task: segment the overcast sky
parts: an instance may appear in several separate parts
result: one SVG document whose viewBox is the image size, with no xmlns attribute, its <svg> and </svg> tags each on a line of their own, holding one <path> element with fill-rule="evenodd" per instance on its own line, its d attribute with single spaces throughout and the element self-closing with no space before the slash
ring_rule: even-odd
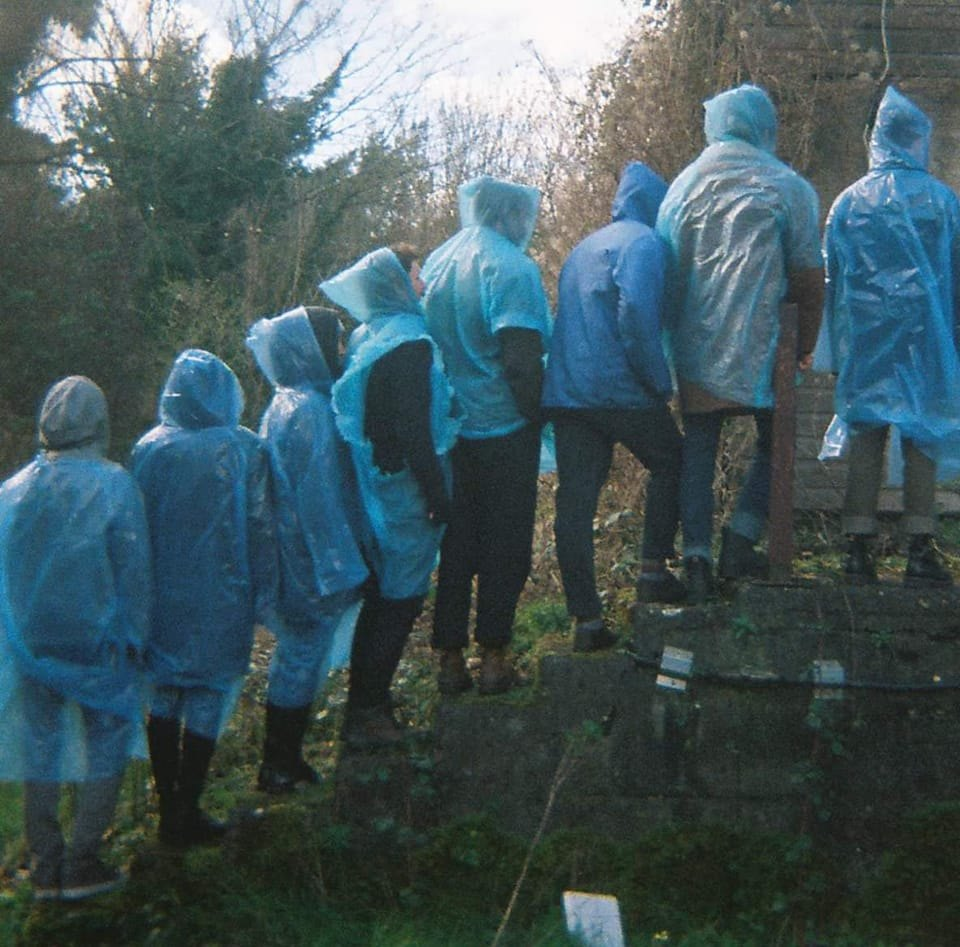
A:
<svg viewBox="0 0 960 947">
<path fill-rule="evenodd" d="M 528 45 L 532 43 L 543 59 L 563 76 L 582 71 L 612 55 L 632 18 L 628 11 L 635 11 L 639 5 L 635 0 L 386 0 L 387 17 L 402 23 L 421 21 L 440 36 L 462 38 L 454 58 L 462 61 L 446 71 L 440 83 L 445 91 L 468 90 L 485 94 L 505 88 L 537 72 L 537 65 Z M 226 49 L 219 26 L 224 10 L 230 8 L 230 0 L 181 0 L 181 5 L 208 35 L 214 57 L 219 44 Z M 125 0 L 135 6 L 139 0 Z"/>
</svg>

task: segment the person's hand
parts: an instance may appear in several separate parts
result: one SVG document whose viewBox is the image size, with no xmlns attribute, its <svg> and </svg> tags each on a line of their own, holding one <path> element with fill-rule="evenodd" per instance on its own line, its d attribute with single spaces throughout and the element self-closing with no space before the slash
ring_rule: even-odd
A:
<svg viewBox="0 0 960 947">
<path fill-rule="evenodd" d="M 808 371 L 812 366 L 813 358 L 813 354 L 812 352 L 802 356 L 798 360 L 798 369 L 802 372 Z"/>
</svg>

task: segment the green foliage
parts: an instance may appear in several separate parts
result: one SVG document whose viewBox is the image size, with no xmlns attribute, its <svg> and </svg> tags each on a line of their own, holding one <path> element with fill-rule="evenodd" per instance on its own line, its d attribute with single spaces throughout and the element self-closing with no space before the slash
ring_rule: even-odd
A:
<svg viewBox="0 0 960 947">
<path fill-rule="evenodd" d="M 960 834 L 960 803 L 951 802 L 924 807 L 906 817 L 897 845 L 884 856 L 878 872 L 866 888 L 857 913 L 858 924 L 879 938 L 889 938 L 892 942 L 922 944 L 926 947 L 949 947 L 955 943 L 960 922 L 960 853 L 956 841 Z"/>
</svg>

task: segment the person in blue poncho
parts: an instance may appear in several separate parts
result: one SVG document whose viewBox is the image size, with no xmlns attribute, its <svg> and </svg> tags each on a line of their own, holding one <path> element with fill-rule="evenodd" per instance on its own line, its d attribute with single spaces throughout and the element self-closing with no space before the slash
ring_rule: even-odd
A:
<svg viewBox="0 0 960 947">
<path fill-rule="evenodd" d="M 464 412 L 463 428 L 452 456 L 454 485 L 452 514 L 442 545 L 432 643 L 440 656 L 439 688 L 450 695 L 468 686 L 462 650 L 467 646 L 473 579 L 477 580 L 475 639 L 481 656 L 480 693 L 502 693 L 517 681 L 509 654 L 515 608 L 529 573 L 540 455 L 540 401 L 543 373 L 542 357 L 549 334 L 549 309 L 538 267 L 525 251 L 533 235 L 541 196 L 536 189 L 483 175 L 459 188 L 461 230 L 429 255 L 423 267 L 427 327 L 440 348 L 448 375 Z"/>
<path fill-rule="evenodd" d="M 932 124 L 923 112 L 891 85 L 880 102 L 869 143 L 869 172 L 838 196 L 829 213 L 825 237 L 827 284 L 823 327 L 833 359 L 830 369 L 838 374 L 835 395 L 836 413 L 850 430 L 848 479 L 843 511 L 843 528 L 850 541 L 844 569 L 853 582 L 877 579 L 869 540 L 877 531 L 876 508 L 883 475 L 883 454 L 890 426 L 901 432 L 904 458 L 904 514 L 901 527 L 909 540 L 905 582 L 912 585 L 948 585 L 953 581 L 932 540 L 936 529 L 935 490 L 937 467 L 955 472 L 960 455 L 960 365 L 957 336 L 960 313 L 960 203 L 953 191 L 927 171 Z"/>
<path fill-rule="evenodd" d="M 249 665 L 255 622 L 264 620 L 273 601 L 276 583 L 276 560 L 266 451 L 255 433 L 239 425 L 243 404 L 242 388 L 232 370 L 216 356 L 204 350 L 188 349 L 176 358 L 159 399 L 159 423 L 138 440 L 131 454 L 131 469 L 143 492 L 151 536 L 156 604 L 146 648 L 146 663 L 152 688 L 147 730 L 154 781 L 159 801 L 159 837 L 165 843 L 184 846 L 213 842 L 222 836 L 226 826 L 200 809 L 199 803 L 218 738 L 232 710 Z"/>
<path fill-rule="evenodd" d="M 340 325 L 335 311 L 301 306 L 275 317 L 258 320 L 249 330 L 247 344 L 275 392 L 262 418 L 260 433 L 268 448 L 272 471 L 280 572 L 276 615 L 269 623 L 277 642 L 269 670 L 266 712 L 266 731 L 258 784 L 264 791 L 279 793 L 319 781 L 316 771 L 303 759 L 302 746 L 314 702 L 331 671 L 348 663 L 362 586 L 369 573 L 360 547 L 361 519 L 356 484 L 347 448 L 337 433 L 331 402 L 331 389 L 339 371 Z"/>
<path fill-rule="evenodd" d="M 723 539 L 717 571 L 723 579 L 764 576 L 767 561 L 755 548 L 768 518 L 772 432 L 773 374 L 782 302 L 796 302 L 799 312 L 797 364 L 808 368 L 820 321 L 823 285 L 816 193 L 808 182 L 775 157 L 777 122 L 775 107 L 764 90 L 749 84 L 719 93 L 705 103 L 706 148 L 672 183 L 660 207 L 656 228 L 670 247 L 670 270 L 666 329 L 679 390 L 684 432 L 680 503 L 685 568 L 690 601 L 702 601 L 712 590 L 713 485 L 717 451 L 724 421 L 733 414 L 752 415 L 758 431 L 754 456 Z"/>
<path fill-rule="evenodd" d="M 650 472 L 644 516 L 643 558 L 636 592 L 640 601 L 678 602 L 685 596 L 683 585 L 666 567 L 666 559 L 672 556 L 677 525 L 681 438 L 667 404 L 674 389 L 660 334 L 667 249 L 651 228 L 668 185 L 643 163 L 633 162 L 624 169 L 613 204 L 613 222 L 587 236 L 571 251 L 560 273 L 557 313 L 548 354 L 543 400 L 545 415 L 554 423 L 558 479 L 555 528 L 557 554 L 569 612 L 575 619 L 574 650 L 591 650 L 612 645 L 617 640 L 604 623 L 595 580 L 593 526 L 599 495 L 608 475 L 616 443 L 622 443 Z"/>
<path fill-rule="evenodd" d="M 34 894 L 38 899 L 79 899 L 111 890 L 122 884 L 123 875 L 99 859 L 102 837 L 113 817 L 124 770 L 130 757 L 144 757 L 142 653 L 147 633 L 152 592 L 148 533 L 140 491 L 127 471 L 104 458 L 109 436 L 106 399 L 90 379 L 73 375 L 56 383 L 47 394 L 39 415 L 40 452 L 35 460 L 0 486 L 0 713 L 4 722 L 0 739 L 0 779 L 24 781 L 24 820 Z M 71 839 L 66 843 L 57 817 L 62 783 L 78 783 Z"/>
<path fill-rule="evenodd" d="M 414 283 L 417 262 L 408 253 L 402 264 L 395 250 L 382 247 L 320 285 L 323 292 L 361 324 L 350 337 L 344 373 L 332 391 L 338 427 L 351 449 L 367 523 L 365 550 L 372 574 L 366 586 L 352 653 L 343 740 L 353 748 L 370 748 L 397 742 L 404 734 L 393 714 L 390 693 L 392 679 L 429 587 L 443 530 L 450 514 L 448 455 L 459 427 L 452 406 L 452 392 L 443 372 L 438 349 L 427 332 Z"/>
</svg>

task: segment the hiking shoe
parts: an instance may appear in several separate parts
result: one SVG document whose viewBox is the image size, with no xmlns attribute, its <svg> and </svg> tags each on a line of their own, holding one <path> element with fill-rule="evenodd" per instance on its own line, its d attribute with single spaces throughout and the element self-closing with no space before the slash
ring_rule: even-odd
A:
<svg viewBox="0 0 960 947">
<path fill-rule="evenodd" d="M 361 750 L 377 749 L 395 746 L 403 741 L 405 734 L 404 728 L 396 721 L 389 703 L 375 707 L 347 710 L 345 721 L 341 733 L 341 739 L 349 748 Z"/>
<path fill-rule="evenodd" d="M 478 689 L 481 695 L 493 695 L 503 693 L 510 690 L 520 681 L 505 647 L 486 647 L 481 649 L 481 659 Z"/>
<path fill-rule="evenodd" d="M 63 884 L 59 895 L 62 900 L 77 901 L 118 890 L 126 883 L 126 875 L 119 870 L 106 865 L 98 859 L 93 859 L 76 866 L 66 868 L 63 877 Z"/>
<path fill-rule="evenodd" d="M 764 580 L 769 578 L 769 561 L 764 554 L 755 549 L 755 543 L 747 537 L 735 532 L 728 527 L 724 527 L 722 531 L 721 547 L 717 571 L 720 578 L 728 580 L 751 578 Z"/>
<path fill-rule="evenodd" d="M 573 647 L 574 652 L 592 652 L 609 649 L 618 643 L 618 638 L 606 625 L 602 618 L 585 621 L 579 621 L 574 628 Z"/>
<path fill-rule="evenodd" d="M 317 785 L 320 781 L 320 777 L 316 770 L 301 757 L 290 767 L 271 762 L 263 762 L 258 770 L 257 787 L 260 791 L 275 795 L 290 793 L 296 790 L 298 785 Z"/>
<path fill-rule="evenodd" d="M 438 689 L 441 695 L 448 696 L 455 696 L 473 688 L 473 680 L 467 669 L 462 650 L 458 649 L 442 649 L 439 654 L 439 668 L 437 680 Z"/>
<path fill-rule="evenodd" d="M 953 583 L 953 579 L 930 535 L 919 535 L 911 538 L 904 580 L 904 584 L 909 587 L 950 587 Z"/>
<path fill-rule="evenodd" d="M 712 566 L 709 560 L 701 556 L 692 556 L 684 560 L 685 575 L 687 591 L 687 603 L 697 605 L 705 603 L 712 594 L 713 588 Z"/>
<path fill-rule="evenodd" d="M 844 565 L 844 579 L 847 583 L 855 585 L 872 584 L 877 582 L 877 574 L 874 558 L 869 547 L 868 538 L 863 535 L 852 535 L 849 540 Z"/>
<path fill-rule="evenodd" d="M 669 570 L 664 570 L 660 572 L 642 574 L 636 583 L 636 602 L 643 603 L 675 604 L 686 600 L 687 590 L 683 583 Z"/>
</svg>

